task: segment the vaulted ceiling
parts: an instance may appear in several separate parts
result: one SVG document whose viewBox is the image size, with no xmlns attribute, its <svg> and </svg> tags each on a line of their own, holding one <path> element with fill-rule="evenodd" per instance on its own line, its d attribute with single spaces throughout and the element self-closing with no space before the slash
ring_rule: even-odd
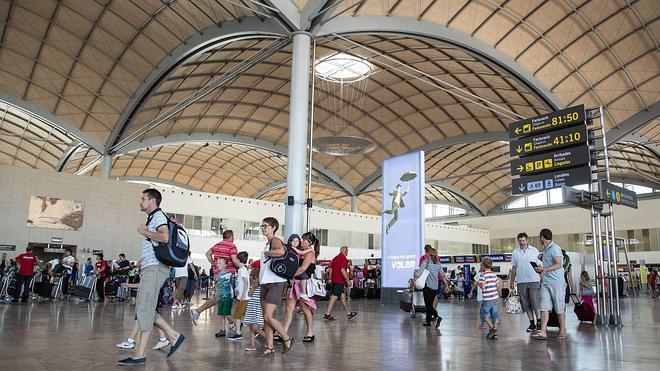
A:
<svg viewBox="0 0 660 371">
<path fill-rule="evenodd" d="M 209 192 L 280 201 L 285 199 L 291 65 L 291 33 L 301 29 L 313 34 L 316 61 L 342 52 L 362 58 L 372 67 L 372 74 L 348 95 L 319 78 L 314 79 L 314 138 L 338 133 L 363 138 L 375 143 L 373 151 L 348 157 L 313 153 L 312 198 L 320 205 L 347 210 L 356 202 L 359 212 L 380 213 L 380 169 L 383 159 L 421 148 L 426 152 L 427 201 L 451 204 L 482 214 L 492 213 L 511 197 L 506 126 L 519 119 L 574 105 L 603 106 L 606 131 L 611 144 L 612 174 L 628 182 L 660 187 L 659 148 L 660 57 L 658 47 L 660 4 L 654 0 L 579 1 L 351 0 L 300 1 L 280 0 L 69 0 L 53 1 L 5 0 L 0 3 L 0 163 L 101 177 L 101 155 L 112 155 L 111 176 L 128 180 L 151 180 Z"/>
</svg>

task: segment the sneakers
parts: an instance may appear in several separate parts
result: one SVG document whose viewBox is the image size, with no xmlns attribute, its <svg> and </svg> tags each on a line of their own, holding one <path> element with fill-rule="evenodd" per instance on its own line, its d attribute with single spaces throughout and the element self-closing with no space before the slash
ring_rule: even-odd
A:
<svg viewBox="0 0 660 371">
<path fill-rule="evenodd" d="M 359 313 L 352 311 L 354 312 L 349 312 L 351 313 L 347 314 L 347 318 L 350 319 L 351 319 L 357 315 Z"/>
<path fill-rule="evenodd" d="M 170 345 L 169 339 L 168 341 L 167 339 L 163 340 L 159 339 L 158 343 L 151 349 L 156 350 L 158 350 L 163 348 L 169 345 Z"/>
<path fill-rule="evenodd" d="M 245 349 L 246 352 L 256 351 L 256 346 L 254 346 L 248 345 Z"/>
<path fill-rule="evenodd" d="M 526 332 L 530 333 L 536 331 L 537 327 L 535 323 L 532 322 L 526 330 Z"/>
<path fill-rule="evenodd" d="M 239 333 L 234 333 L 236 334 L 227 337 L 227 339 L 231 341 L 235 341 L 242 340 L 242 335 Z"/>
<path fill-rule="evenodd" d="M 440 324 L 442 320 L 442 317 L 438 316 L 435 322 L 435 327 L 436 329 L 440 327 Z"/>
<path fill-rule="evenodd" d="M 479 326 L 479 329 L 483 329 L 487 328 L 486 324 L 483 322 L 481 322 Z"/>
<path fill-rule="evenodd" d="M 125 340 L 118 344 L 116 344 L 116 347 L 123 349 L 134 349 L 135 345 L 135 342 L 130 342 L 127 340 Z"/>
<path fill-rule="evenodd" d="M 498 338 L 497 331 L 496 329 L 491 329 L 486 336 L 487 339 L 496 339 Z"/>
<path fill-rule="evenodd" d="M 336 318 L 329 314 L 324 314 L 323 317 L 325 320 L 332 321 L 336 320 L 334 319 Z"/>
<path fill-rule="evenodd" d="M 197 309 L 191 308 L 190 312 L 192 321 L 195 326 L 197 326 L 197 322 L 200 316 L 200 314 Z"/>
<path fill-rule="evenodd" d="M 215 335 L 216 338 L 224 337 L 226 336 L 226 332 L 222 330 L 218 332 Z"/>
<path fill-rule="evenodd" d="M 184 305 L 182 304 L 173 304 L 171 308 L 172 309 L 180 309 L 184 308 Z"/>
</svg>

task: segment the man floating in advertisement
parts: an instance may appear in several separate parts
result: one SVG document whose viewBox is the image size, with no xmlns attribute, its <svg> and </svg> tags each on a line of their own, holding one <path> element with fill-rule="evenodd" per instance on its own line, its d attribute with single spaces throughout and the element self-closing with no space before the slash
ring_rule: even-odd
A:
<svg viewBox="0 0 660 371">
<path fill-rule="evenodd" d="M 392 192 L 389 192 L 389 195 L 392 196 L 392 202 L 390 210 L 384 210 L 382 214 L 392 214 L 393 216 L 389 222 L 386 227 L 386 232 L 388 235 L 390 230 L 398 220 L 398 208 L 404 208 L 405 206 L 403 198 L 409 191 L 409 184 L 405 192 L 402 192 L 401 188 L 401 184 L 397 184 L 395 188 Z M 400 178 L 401 181 L 406 183 L 416 178 L 417 174 L 411 171 L 404 173 Z"/>
</svg>

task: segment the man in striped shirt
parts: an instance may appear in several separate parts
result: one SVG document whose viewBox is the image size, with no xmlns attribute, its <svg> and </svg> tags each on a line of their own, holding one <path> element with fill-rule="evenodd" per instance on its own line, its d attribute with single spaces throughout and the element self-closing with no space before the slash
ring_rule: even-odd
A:
<svg viewBox="0 0 660 371">
<path fill-rule="evenodd" d="M 487 335 L 487 339 L 497 339 L 497 333 L 498 313 L 497 311 L 501 289 L 501 284 L 496 274 L 491 271 L 493 263 L 492 258 L 486 256 L 482 261 L 481 265 L 484 270 L 479 279 L 478 285 L 482 290 L 482 299 L 480 311 L 481 319 L 488 325 L 489 331 Z"/>
</svg>

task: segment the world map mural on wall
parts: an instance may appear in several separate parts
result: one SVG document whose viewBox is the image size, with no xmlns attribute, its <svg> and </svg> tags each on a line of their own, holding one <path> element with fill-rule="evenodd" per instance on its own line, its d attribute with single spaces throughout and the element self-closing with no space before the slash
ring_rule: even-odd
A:
<svg viewBox="0 0 660 371">
<path fill-rule="evenodd" d="M 84 212 L 83 202 L 53 197 L 43 196 L 31 196 L 29 207 L 27 223 L 27 227 L 71 230 L 78 230 L 83 226 Z"/>
</svg>

